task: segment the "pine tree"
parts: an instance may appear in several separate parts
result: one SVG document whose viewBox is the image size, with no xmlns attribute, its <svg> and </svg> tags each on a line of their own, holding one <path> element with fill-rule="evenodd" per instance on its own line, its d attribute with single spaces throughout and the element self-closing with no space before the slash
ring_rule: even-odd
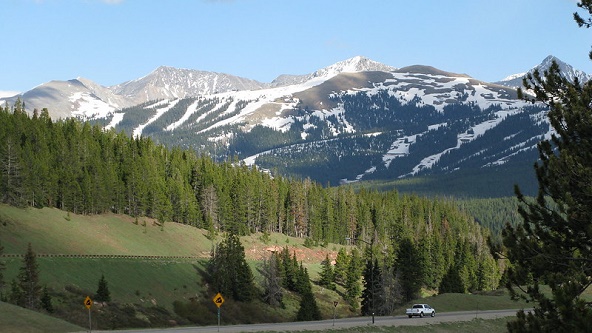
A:
<svg viewBox="0 0 592 333">
<path fill-rule="evenodd" d="M 98 302 L 110 302 L 111 300 L 110 292 L 108 286 L 108 284 L 105 278 L 104 274 L 102 274 L 100 279 L 98 283 L 98 287 L 95 296 L 95 300 Z"/>
<path fill-rule="evenodd" d="M 246 260 L 243 247 L 238 236 L 229 232 L 224 240 L 213 254 L 208 264 L 208 271 L 209 279 L 213 286 L 215 292 L 219 292 L 238 301 L 250 301 L 254 299 L 256 295 L 256 289 L 253 274 Z"/>
<path fill-rule="evenodd" d="M 41 305 L 42 306 L 40 307 L 49 313 L 53 313 L 54 311 L 53 305 L 52 302 L 52 298 L 49 292 L 49 290 L 46 285 L 43 289 L 43 292 L 40 301 Z"/>
<path fill-rule="evenodd" d="M 21 306 L 23 297 L 23 292 L 20 287 L 16 279 L 12 279 L 10 287 L 10 292 L 8 295 L 8 301 L 13 304 Z"/>
<path fill-rule="evenodd" d="M 305 321 L 318 320 L 322 319 L 320 311 L 314 295 L 312 291 L 312 287 L 308 273 L 306 269 L 301 265 L 299 271 L 299 281 L 301 298 L 299 310 L 298 309 L 296 320 L 299 321 Z"/>
<path fill-rule="evenodd" d="M 280 255 L 281 266 L 282 286 L 287 289 L 291 291 L 296 291 L 297 289 L 298 269 L 298 265 L 295 254 L 291 257 L 288 247 L 285 247 L 282 251 Z"/>
<path fill-rule="evenodd" d="M 23 205 L 22 195 L 23 191 L 23 187 L 21 157 L 21 148 L 15 139 L 8 137 L 1 148 L 0 157 L 0 180 L 3 180 L 0 184 L 1 196 L 0 198 L 3 203 L 19 206 Z"/>
<path fill-rule="evenodd" d="M 345 289 L 345 298 L 353 309 L 358 309 L 358 298 L 360 295 L 361 290 L 360 281 L 361 271 L 360 271 L 362 263 L 359 253 L 355 248 L 352 251 L 351 257 L 348 268 L 346 274 Z"/>
<path fill-rule="evenodd" d="M 303 266 L 302 262 L 301 262 L 297 270 L 296 285 L 296 289 L 295 291 L 300 294 L 303 295 L 307 293 L 312 293 L 312 288 L 309 276 L 307 271 Z"/>
<path fill-rule="evenodd" d="M 325 259 L 321 262 L 321 271 L 319 277 L 319 285 L 331 290 L 335 290 L 336 288 L 333 269 L 331 263 L 331 262 L 327 254 Z"/>
<path fill-rule="evenodd" d="M 382 295 L 382 281 L 381 283 L 382 272 L 376 259 L 372 264 L 368 259 L 363 274 L 363 282 L 364 288 L 362 292 L 361 309 L 362 315 L 383 314 L 379 310 L 383 308 L 381 301 L 384 297 Z"/>
<path fill-rule="evenodd" d="M 347 275 L 347 271 L 349 264 L 349 258 L 344 248 L 340 248 L 337 254 L 334 271 L 335 282 L 339 284 L 344 285 L 346 280 Z"/>
<path fill-rule="evenodd" d="M 459 272 L 459 268 L 455 265 L 454 265 L 449 268 L 447 274 L 443 278 L 439 286 L 439 294 L 450 293 L 464 293 L 467 291 L 465 285 L 464 285 Z"/>
<path fill-rule="evenodd" d="M 39 269 L 36 260 L 36 255 L 32 249 L 31 243 L 29 243 L 27 251 L 23 259 L 23 264 L 18 275 L 18 287 L 22 293 L 20 298 L 18 301 L 18 305 L 31 309 L 38 309 L 41 295 L 41 287 L 39 284 Z"/>
<path fill-rule="evenodd" d="M 424 278 L 425 264 L 421 259 L 417 257 L 417 254 L 421 252 L 414 244 L 413 240 L 406 238 L 401 241 L 396 262 L 399 280 L 401 285 L 403 296 L 405 301 L 410 301 L 418 296 L 422 286 L 422 282 Z"/>
<path fill-rule="evenodd" d="M 540 190 L 535 200 L 528 200 L 517 187 L 515 191 L 522 206 L 518 210 L 524 222 L 515 227 L 507 225 L 502 236 L 512 265 L 508 273 L 508 289 L 517 297 L 513 287 L 523 288 L 527 298 L 535 302 L 535 310 L 527 315 L 523 311 L 519 311 L 517 320 L 508 323 L 508 331 L 516 332 L 589 332 L 592 319 L 592 309 L 581 296 L 592 283 L 592 196 L 590 191 L 592 182 L 592 97 L 592 80 L 584 83 L 570 81 L 562 75 L 558 64 L 554 62 L 546 73 L 536 71 L 524 80 L 524 88 L 534 92 L 535 98 L 529 98 L 519 90 L 520 97 L 544 103 L 549 107 L 548 118 L 556 133 L 548 140 L 543 140 L 538 146 L 540 160 L 534 166 Z M 578 1 L 578 6 L 586 11 L 588 16 L 592 16 L 592 0 Z M 581 26 L 590 27 L 591 19 L 585 19 L 576 13 L 575 20 Z M 551 293 L 543 293 L 539 287 L 543 284 L 548 285 Z"/>
</svg>

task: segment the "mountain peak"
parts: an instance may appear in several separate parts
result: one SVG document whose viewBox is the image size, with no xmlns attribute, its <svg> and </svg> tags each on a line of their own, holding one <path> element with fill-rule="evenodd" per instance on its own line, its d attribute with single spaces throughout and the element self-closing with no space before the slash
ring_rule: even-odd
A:
<svg viewBox="0 0 592 333">
<path fill-rule="evenodd" d="M 548 56 L 544 58 L 540 65 L 536 66 L 539 67 L 543 65 L 547 65 L 548 63 L 549 67 L 553 61 L 556 61 L 558 63 L 563 63 L 561 60 L 556 57 L 552 55 L 548 55 Z"/>
<path fill-rule="evenodd" d="M 351 72 L 374 71 L 393 71 L 397 68 L 383 64 L 370 59 L 363 56 L 356 56 L 351 58 L 341 61 L 315 72 L 315 74 L 322 74 L 314 76 L 323 76 L 329 74 L 338 74 L 344 72 Z"/>
<path fill-rule="evenodd" d="M 302 83 L 315 78 L 322 78 L 329 79 L 341 73 L 350 72 L 350 73 L 370 71 L 381 71 L 388 72 L 395 71 L 397 68 L 377 62 L 360 55 L 344 60 L 318 70 L 310 74 L 300 75 L 292 75 L 284 74 L 279 76 L 271 82 L 271 87 L 274 87 L 290 85 Z"/>
<path fill-rule="evenodd" d="M 522 86 L 522 79 L 529 73 L 533 73 L 536 69 L 542 74 L 550 68 L 553 62 L 557 63 L 563 76 L 573 83 L 577 77 L 579 82 L 586 82 L 592 79 L 592 76 L 580 70 L 574 68 L 553 55 L 549 55 L 543 59 L 541 63 L 531 68 L 528 72 L 515 74 L 508 76 L 502 80 L 494 83 L 515 88 Z"/>
</svg>

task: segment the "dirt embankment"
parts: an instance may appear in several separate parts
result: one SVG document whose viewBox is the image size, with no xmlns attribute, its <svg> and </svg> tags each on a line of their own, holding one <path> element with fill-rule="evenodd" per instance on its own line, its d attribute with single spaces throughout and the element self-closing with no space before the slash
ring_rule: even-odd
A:
<svg viewBox="0 0 592 333">
<path fill-rule="evenodd" d="M 302 246 L 287 246 L 291 255 L 296 255 L 297 261 L 309 264 L 319 264 L 328 256 L 331 261 L 334 261 L 337 255 L 337 251 L 317 247 L 313 248 L 309 248 Z M 261 260 L 270 256 L 272 252 L 280 253 L 285 247 L 277 246 L 271 246 L 263 244 L 253 244 L 245 247 L 245 250 L 247 259 L 256 260 Z"/>
</svg>

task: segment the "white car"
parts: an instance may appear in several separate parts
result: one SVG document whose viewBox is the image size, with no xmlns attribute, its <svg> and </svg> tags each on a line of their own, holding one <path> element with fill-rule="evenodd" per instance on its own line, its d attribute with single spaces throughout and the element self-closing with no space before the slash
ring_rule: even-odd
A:
<svg viewBox="0 0 592 333">
<path fill-rule="evenodd" d="M 415 316 L 424 317 L 425 315 L 429 315 L 434 318 L 436 312 L 434 308 L 431 307 L 427 304 L 415 304 L 410 308 L 406 309 L 406 314 L 407 314 L 409 318 L 411 318 Z"/>
</svg>

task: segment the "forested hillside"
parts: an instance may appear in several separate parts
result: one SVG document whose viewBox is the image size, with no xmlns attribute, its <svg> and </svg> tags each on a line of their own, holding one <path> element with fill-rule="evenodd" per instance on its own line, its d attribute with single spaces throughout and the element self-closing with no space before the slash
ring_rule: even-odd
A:
<svg viewBox="0 0 592 333">
<path fill-rule="evenodd" d="M 228 231 L 242 236 L 255 232 L 278 233 L 307 239 L 315 244 L 344 243 L 358 239 L 375 244 L 372 248 L 383 267 L 411 267 L 419 271 L 420 287 L 437 289 L 446 273 L 453 272 L 462 276 L 462 290 L 491 289 L 497 287 L 500 271 L 486 245 L 487 232 L 452 202 L 401 195 L 395 191 L 379 192 L 362 189 L 356 192 L 350 187 L 326 188 L 310 180 L 298 180 L 271 176 L 235 162 L 216 164 L 210 158 L 191 151 L 168 149 L 145 138 L 134 138 L 75 120 L 52 121 L 44 110 L 29 117 L 18 103 L 13 107 L 0 110 L 0 188 L 2 202 L 18 206 L 53 207 L 81 214 L 121 213 L 136 217 L 146 216 L 156 218 L 164 229 L 169 220 L 208 230 L 211 234 Z M 409 263 L 400 264 L 406 255 Z"/>
</svg>

